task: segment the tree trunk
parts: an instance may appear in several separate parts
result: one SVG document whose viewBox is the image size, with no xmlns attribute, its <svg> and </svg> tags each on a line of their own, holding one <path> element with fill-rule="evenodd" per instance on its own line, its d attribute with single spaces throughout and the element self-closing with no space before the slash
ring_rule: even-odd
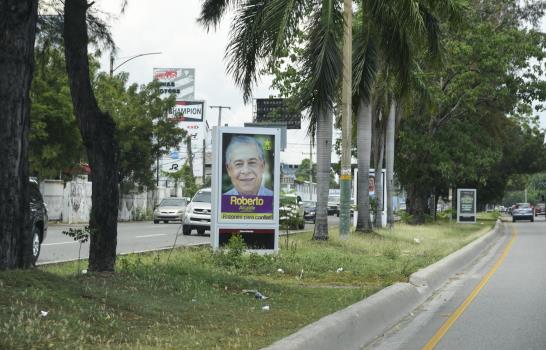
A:
<svg viewBox="0 0 546 350">
<path fill-rule="evenodd" d="M 391 104 L 388 118 L 387 122 L 386 135 L 386 173 L 387 201 L 387 224 L 390 226 L 394 224 L 393 201 L 393 192 L 394 188 L 393 183 L 394 159 L 395 143 L 395 135 L 396 113 L 396 101 L 393 97 Z"/>
<path fill-rule="evenodd" d="M 378 147 L 376 155 L 375 170 L 375 191 L 376 195 L 377 207 L 375 215 L 375 227 L 383 228 L 382 219 L 383 209 L 384 205 L 383 200 L 383 178 L 382 174 L 384 155 L 384 143 L 385 139 L 384 136 L 384 132 L 383 135 L 378 135 Z"/>
<path fill-rule="evenodd" d="M 0 165 L 0 270 L 18 268 L 29 268 L 32 264 L 32 242 L 29 211 L 28 162 L 28 135 L 30 127 L 30 102 L 29 94 L 34 68 L 34 47 L 37 16 L 37 0 L 0 0 Z"/>
<path fill-rule="evenodd" d="M 320 113 L 317 123 L 317 171 L 316 175 L 317 181 L 317 203 L 316 214 L 315 231 L 313 239 L 318 240 L 328 240 L 328 210 L 327 205 L 328 201 L 330 177 L 332 144 L 333 116 L 331 110 L 323 110 Z"/>
<path fill-rule="evenodd" d="M 420 184 L 410 184 L 408 189 L 408 193 L 409 199 L 407 205 L 408 212 L 412 217 L 410 223 L 415 224 L 423 224 L 425 221 L 425 214 L 428 210 L 427 201 L 427 195 L 426 191 L 423 191 Z"/>
<path fill-rule="evenodd" d="M 358 214 L 356 231 L 368 232 L 372 231 L 370 219 L 370 201 L 368 187 L 368 176 L 370 168 L 372 125 L 371 104 L 361 99 L 357 115 L 357 141 L 358 163 L 357 208 Z"/>
<path fill-rule="evenodd" d="M 88 41 L 86 18 L 88 4 L 86 0 L 66 0 L 64 10 L 64 38 L 67 69 L 73 105 L 87 153 L 92 173 L 92 205 L 89 224 L 91 231 L 89 261 L 89 271 L 113 271 L 115 267 L 117 239 L 117 223 L 119 199 L 119 148 L 115 136 L 116 126 L 110 115 L 102 112 L 99 108 L 91 86 L 87 51 Z"/>
<path fill-rule="evenodd" d="M 383 180 L 382 173 L 384 156 L 385 142 L 385 125 L 386 127 L 385 119 L 381 110 L 377 110 L 377 117 L 372 117 L 373 129 L 373 148 L 375 175 L 375 187 L 376 207 L 374 223 L 375 223 L 375 227 L 382 227 L 383 192 Z"/>
</svg>

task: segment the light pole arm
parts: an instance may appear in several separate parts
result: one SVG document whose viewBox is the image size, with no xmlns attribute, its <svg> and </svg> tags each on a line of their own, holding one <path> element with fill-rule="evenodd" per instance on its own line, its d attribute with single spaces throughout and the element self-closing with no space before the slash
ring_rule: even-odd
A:
<svg viewBox="0 0 546 350">
<path fill-rule="evenodd" d="M 114 60 L 113 61 L 113 56 L 111 56 L 110 65 L 111 69 L 110 70 L 110 74 L 112 77 L 113 73 L 113 72 L 126 63 L 134 59 L 142 56 L 151 55 L 161 54 L 163 52 L 151 52 L 149 53 L 145 53 L 134 56 L 126 60 L 114 68 L 113 66 Z"/>
</svg>

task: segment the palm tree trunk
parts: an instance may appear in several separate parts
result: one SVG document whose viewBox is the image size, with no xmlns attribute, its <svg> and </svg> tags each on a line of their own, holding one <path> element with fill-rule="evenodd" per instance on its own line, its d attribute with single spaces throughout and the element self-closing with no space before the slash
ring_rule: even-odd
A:
<svg viewBox="0 0 546 350">
<path fill-rule="evenodd" d="M 384 143 L 385 139 L 384 137 L 384 133 L 380 132 L 377 136 L 378 147 L 376 155 L 375 170 L 375 182 L 376 186 L 375 190 L 377 203 L 377 207 L 375 215 L 375 227 L 383 227 L 382 221 L 383 207 L 384 206 L 383 199 L 383 179 L 382 172 L 384 156 Z"/>
<path fill-rule="evenodd" d="M 0 170 L 0 270 L 18 268 L 26 268 L 32 266 L 32 242 L 29 212 L 28 157 L 28 135 L 30 127 L 30 109 L 31 103 L 29 94 L 34 68 L 34 49 L 38 1 L 34 0 L 9 1 L 0 0 L 0 26 L 2 33 L 0 37 Z"/>
<path fill-rule="evenodd" d="M 315 229 L 313 239 L 318 240 L 328 240 L 328 210 L 327 206 L 329 190 L 331 163 L 333 116 L 331 110 L 321 110 L 317 122 L 317 171 L 316 175 L 317 183 L 317 203 Z"/>
<path fill-rule="evenodd" d="M 370 219 L 370 203 L 368 187 L 368 176 L 370 168 L 372 125 L 371 104 L 363 99 L 361 99 L 357 114 L 357 141 L 358 163 L 357 205 L 358 217 L 356 231 L 369 232 L 372 230 Z"/>
<path fill-rule="evenodd" d="M 64 33 L 65 53 L 71 93 L 75 113 L 79 123 L 80 130 L 86 149 L 92 172 L 92 206 L 89 225 L 91 230 L 90 242 L 89 265 L 89 271 L 113 271 L 115 267 L 117 239 L 117 225 L 119 198 L 119 189 L 118 185 L 119 175 L 119 147 L 115 137 L 116 127 L 115 123 L 109 114 L 102 112 L 99 108 L 91 86 L 87 50 L 88 40 L 86 20 L 86 15 L 88 4 L 86 0 L 65 0 L 65 20 Z"/>
<path fill-rule="evenodd" d="M 392 98 L 391 103 L 387 124 L 386 133 L 386 159 L 387 203 L 387 223 L 390 227 L 394 222 L 393 205 L 393 188 L 394 190 L 393 181 L 394 158 L 395 144 L 395 134 L 396 112 L 396 99 Z"/>
</svg>

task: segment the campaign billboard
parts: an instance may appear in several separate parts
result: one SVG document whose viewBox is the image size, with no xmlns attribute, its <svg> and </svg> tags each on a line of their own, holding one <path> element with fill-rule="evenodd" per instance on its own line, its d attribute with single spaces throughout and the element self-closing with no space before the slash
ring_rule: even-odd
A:
<svg viewBox="0 0 546 350">
<path fill-rule="evenodd" d="M 153 79 L 158 81 L 160 84 L 160 89 L 161 97 L 167 97 L 175 93 L 176 98 L 182 100 L 193 100 L 195 97 L 195 69 L 191 68 L 153 68 Z"/>
<path fill-rule="evenodd" d="M 276 251 L 278 246 L 279 198 L 280 174 L 280 133 L 279 129 L 257 128 L 243 128 L 215 127 L 213 141 L 213 179 L 212 184 L 213 204 L 213 247 L 217 248 L 226 243 L 232 235 L 238 234 L 242 237 L 249 248 L 259 251 Z"/>
</svg>

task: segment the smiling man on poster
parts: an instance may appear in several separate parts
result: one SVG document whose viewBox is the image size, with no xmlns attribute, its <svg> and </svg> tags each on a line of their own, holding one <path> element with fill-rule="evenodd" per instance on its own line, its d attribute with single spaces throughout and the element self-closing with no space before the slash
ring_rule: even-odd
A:
<svg viewBox="0 0 546 350">
<path fill-rule="evenodd" d="M 273 192 L 262 184 L 265 167 L 265 163 L 264 152 L 262 146 L 254 137 L 243 135 L 238 135 L 232 137 L 226 150 L 225 159 L 225 166 L 233 187 L 223 194 L 226 195 L 263 196 L 273 196 Z"/>
</svg>

